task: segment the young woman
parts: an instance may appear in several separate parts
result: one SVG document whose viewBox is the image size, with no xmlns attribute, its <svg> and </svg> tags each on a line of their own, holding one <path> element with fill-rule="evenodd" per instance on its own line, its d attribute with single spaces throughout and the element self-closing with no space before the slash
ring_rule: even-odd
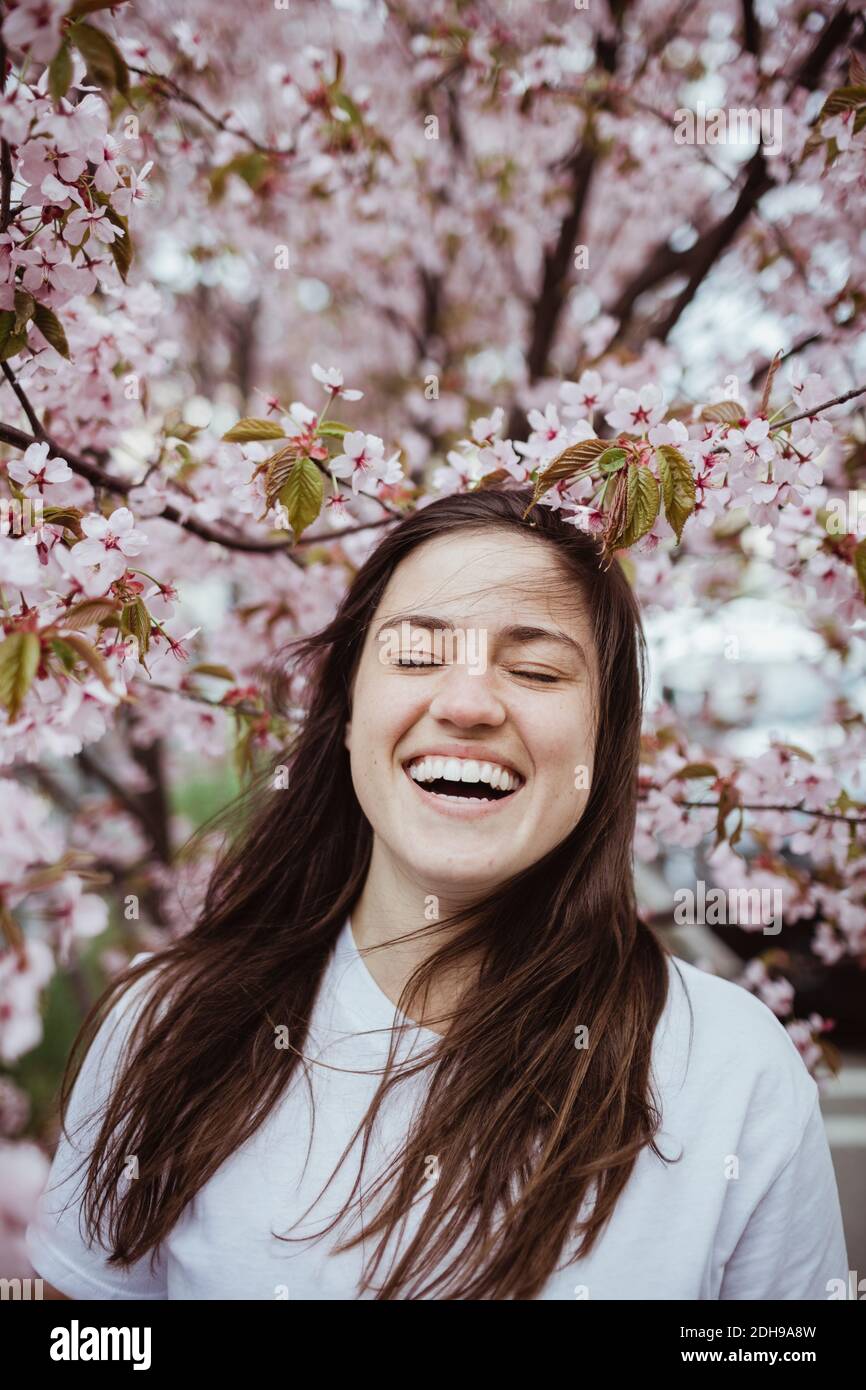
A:
<svg viewBox="0 0 866 1390">
<path fill-rule="evenodd" d="M 637 607 L 619 564 L 603 568 L 596 543 L 558 517 L 520 487 L 439 498 L 396 526 L 363 564 L 332 623 L 297 644 L 289 688 L 308 711 L 292 747 L 257 791 L 253 819 L 217 870 L 196 928 L 161 951 L 137 957 L 84 1023 L 85 1062 L 62 1093 L 66 1125 L 38 1215 L 26 1233 L 33 1266 L 61 1296 L 89 1299 L 825 1299 L 849 1275 L 838 1197 L 815 1084 L 783 1026 L 757 997 L 672 957 L 637 915 L 631 874 L 645 649 Z"/>
</svg>

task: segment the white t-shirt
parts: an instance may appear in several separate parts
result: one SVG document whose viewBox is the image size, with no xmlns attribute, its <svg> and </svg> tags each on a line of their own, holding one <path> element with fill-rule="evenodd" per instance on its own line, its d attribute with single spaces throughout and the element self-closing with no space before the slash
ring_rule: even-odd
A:
<svg viewBox="0 0 866 1390">
<path fill-rule="evenodd" d="M 679 1163 L 665 1164 L 645 1146 L 608 1224 L 588 1258 L 563 1268 L 576 1243 L 566 1247 L 541 1299 L 644 1300 L 828 1299 L 828 1280 L 848 1281 L 848 1263 L 835 1177 L 819 1106 L 819 1091 L 785 1029 L 766 1005 L 742 988 L 671 957 L 669 998 L 654 1038 L 653 1069 L 663 1117 L 657 1144 L 668 1157 L 684 1153 Z M 104 1022 L 76 1080 L 67 1121 L 78 1151 L 62 1135 L 38 1212 L 25 1233 L 35 1271 L 72 1298 L 86 1299 L 349 1300 L 376 1295 L 356 1289 L 366 1251 L 330 1252 L 346 1223 L 321 1240 L 287 1244 L 272 1233 L 288 1233 L 323 1188 L 375 1091 L 397 1010 L 369 973 L 346 921 L 328 965 L 312 1016 L 308 1047 L 316 1120 L 310 1144 L 310 1099 L 303 1068 L 297 1068 L 281 1100 L 258 1131 L 220 1167 L 185 1210 L 165 1241 L 152 1274 L 149 1254 L 125 1271 L 108 1266 L 104 1249 L 79 1235 L 81 1178 L 73 1169 L 96 1133 L 97 1118 L 78 1135 L 81 1119 L 104 1103 L 142 981 L 120 1000 Z M 398 1152 L 425 1084 L 424 1071 L 394 1088 L 373 1131 L 375 1145 L 364 1168 L 366 1182 L 381 1170 L 374 1161 Z M 315 1234 L 342 1208 L 357 1175 L 360 1139 L 322 1198 L 292 1234 Z M 399 1056 L 425 1048 L 437 1035 L 414 1026 L 404 1037 Z M 412 1207 L 407 1233 L 415 1230 L 425 1198 Z M 690 1047 L 691 1019 L 684 984 L 693 1004 L 694 1032 Z"/>
</svg>

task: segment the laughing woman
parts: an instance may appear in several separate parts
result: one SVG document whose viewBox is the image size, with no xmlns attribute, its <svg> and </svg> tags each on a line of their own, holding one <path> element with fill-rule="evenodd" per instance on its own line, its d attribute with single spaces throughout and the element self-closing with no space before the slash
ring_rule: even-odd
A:
<svg viewBox="0 0 866 1390">
<path fill-rule="evenodd" d="M 295 645 L 290 670 L 307 712 L 293 745 L 255 792 L 252 810 L 214 875 L 198 925 L 162 950 L 137 957 L 86 1020 L 63 1082 L 64 1127 L 45 1195 L 26 1235 L 32 1263 L 58 1296 L 83 1299 L 827 1299 L 849 1273 L 838 1196 L 815 1083 L 783 1026 L 756 996 L 674 958 L 636 914 L 632 867 L 644 658 L 639 612 L 620 566 L 602 567 L 596 543 L 567 524 L 518 488 L 441 498 L 395 526 L 362 566 L 331 624 Z"/>
</svg>

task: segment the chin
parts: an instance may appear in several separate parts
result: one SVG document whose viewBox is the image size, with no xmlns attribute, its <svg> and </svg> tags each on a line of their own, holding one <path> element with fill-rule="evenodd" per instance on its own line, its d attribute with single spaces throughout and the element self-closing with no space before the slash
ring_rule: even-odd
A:
<svg viewBox="0 0 866 1390">
<path fill-rule="evenodd" d="M 483 876 L 479 875 L 478 857 L 474 856 L 463 863 L 448 862 L 447 873 L 443 874 L 442 862 L 443 856 L 438 856 L 432 860 L 410 864 L 412 876 L 426 894 L 433 894 L 445 899 L 466 891 L 491 892 L 515 871 L 506 861 L 486 867 Z"/>
</svg>

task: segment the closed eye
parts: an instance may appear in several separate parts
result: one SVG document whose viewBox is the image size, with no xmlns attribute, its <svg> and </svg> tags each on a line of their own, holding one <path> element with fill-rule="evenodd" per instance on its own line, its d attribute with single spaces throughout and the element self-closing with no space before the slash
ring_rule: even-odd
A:
<svg viewBox="0 0 866 1390">
<path fill-rule="evenodd" d="M 396 667 L 407 668 L 423 669 L 447 665 L 443 662 L 421 661 L 412 659 L 400 659 L 393 663 Z M 533 680 L 544 683 L 555 683 L 559 681 L 560 677 L 553 675 L 542 673 L 519 670 L 515 670 L 511 673 Z"/>
</svg>

